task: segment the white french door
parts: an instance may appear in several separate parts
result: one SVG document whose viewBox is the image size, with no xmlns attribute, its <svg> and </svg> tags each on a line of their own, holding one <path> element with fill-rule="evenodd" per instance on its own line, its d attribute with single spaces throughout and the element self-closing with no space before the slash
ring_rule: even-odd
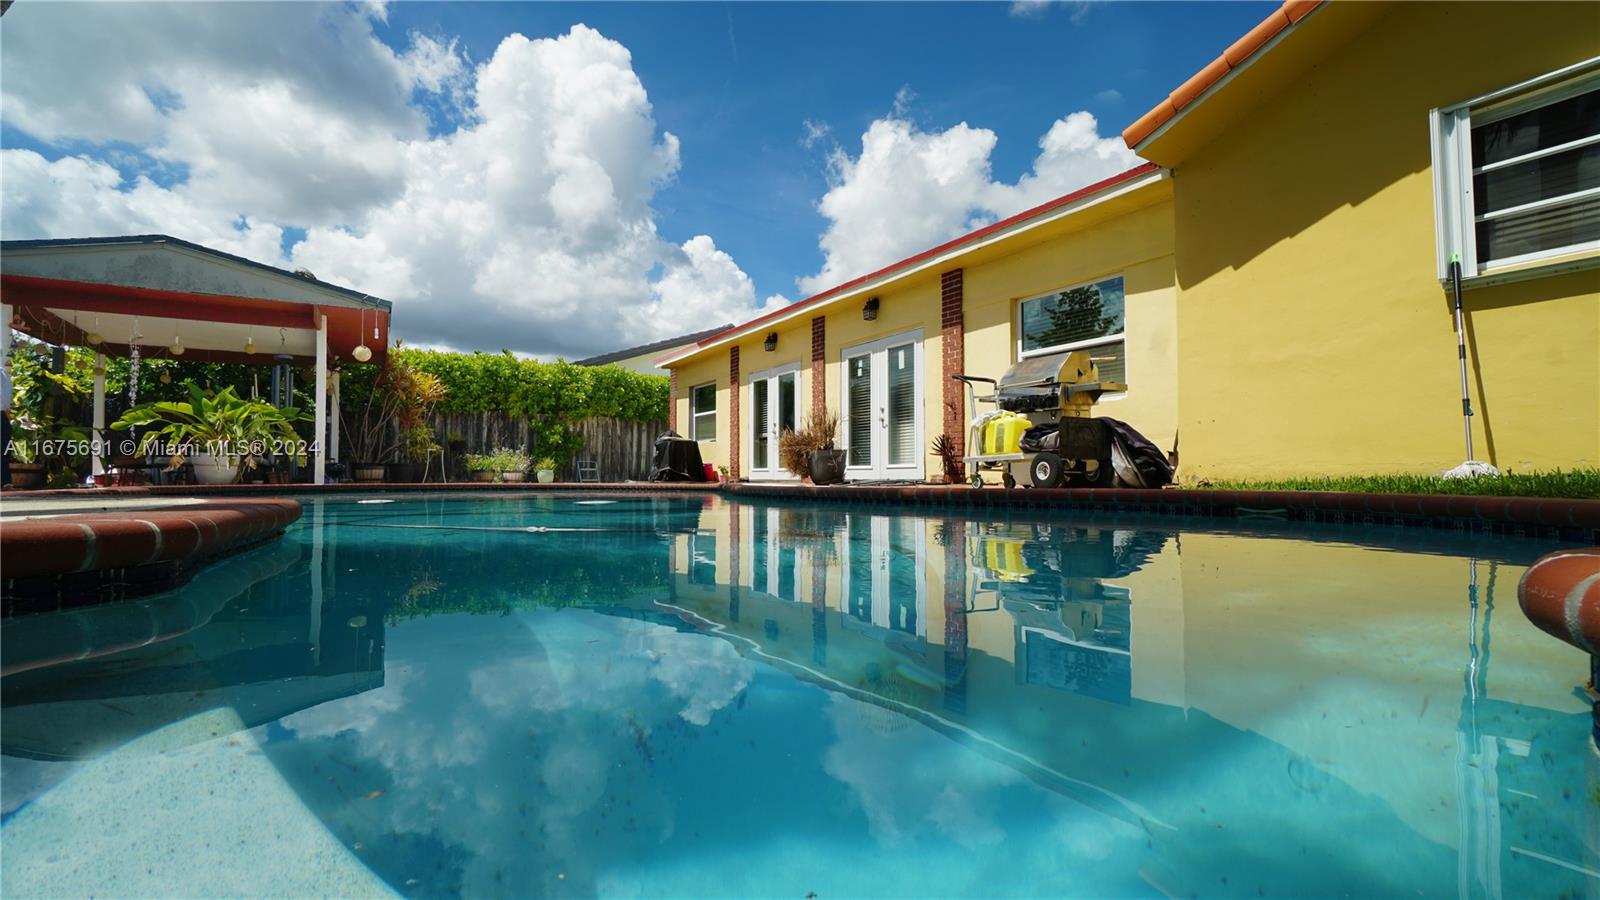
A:
<svg viewBox="0 0 1600 900">
<path fill-rule="evenodd" d="M 779 437 L 783 430 L 796 430 L 799 381 L 799 364 L 757 372 L 752 376 L 750 384 L 750 411 L 749 439 L 751 448 L 749 470 L 751 479 L 793 478 L 779 463 Z"/>
<path fill-rule="evenodd" d="M 921 480 L 924 476 L 923 369 L 922 335 L 920 330 L 845 349 L 842 356 L 842 413 L 841 430 L 846 452 L 846 476 L 857 479 Z"/>
<path fill-rule="evenodd" d="M 867 516 L 851 513 L 846 516 L 846 553 L 842 567 L 842 612 L 851 619 L 887 630 L 923 637 L 927 635 L 926 547 L 926 536 L 921 519 L 901 517 Z"/>
</svg>

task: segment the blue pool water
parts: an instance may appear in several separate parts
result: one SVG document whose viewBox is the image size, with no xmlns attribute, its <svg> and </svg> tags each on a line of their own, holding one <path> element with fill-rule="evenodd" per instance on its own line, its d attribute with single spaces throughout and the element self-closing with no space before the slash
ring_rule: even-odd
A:
<svg viewBox="0 0 1600 900">
<path fill-rule="evenodd" d="M 1516 608 L 1516 579 L 1550 542 L 1411 529 L 1329 528 L 1294 524 L 1011 514 L 983 520 L 874 507 L 737 504 L 716 497 L 562 496 L 314 500 L 285 537 L 203 570 L 180 591 L 121 604 L 6 620 L 0 772 L 4 895 L 288 895 L 768 897 L 1081 896 L 1591 896 L 1600 890 L 1594 756 L 1587 748 L 1586 657 L 1534 629 Z"/>
</svg>

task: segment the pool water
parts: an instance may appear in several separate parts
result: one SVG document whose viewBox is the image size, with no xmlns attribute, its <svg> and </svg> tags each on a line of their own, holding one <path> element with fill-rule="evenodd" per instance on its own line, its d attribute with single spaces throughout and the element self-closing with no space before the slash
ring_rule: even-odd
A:
<svg viewBox="0 0 1600 900">
<path fill-rule="evenodd" d="M 6 621 L 0 723 L 4 894 L 701 897 L 1148 896 L 1593 896 L 1600 888 L 1585 655 L 1537 631 L 1516 608 L 1516 580 L 1551 542 L 1403 528 L 1333 528 L 1266 520 L 1228 522 L 1014 512 L 983 520 L 885 507 L 745 503 L 715 497 L 562 494 L 515 497 L 316 498 L 283 538 L 204 569 L 180 591 L 132 602 Z"/>
</svg>

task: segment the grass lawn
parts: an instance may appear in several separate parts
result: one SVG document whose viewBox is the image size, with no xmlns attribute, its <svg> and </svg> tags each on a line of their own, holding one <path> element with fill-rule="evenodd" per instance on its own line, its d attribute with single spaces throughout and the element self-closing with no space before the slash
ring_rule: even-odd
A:
<svg viewBox="0 0 1600 900">
<path fill-rule="evenodd" d="M 1186 489 L 1207 490 L 1260 490 L 1327 491 L 1367 493 L 1442 494 L 1600 499 L 1600 467 L 1569 471 L 1506 473 L 1498 477 L 1450 479 L 1426 475 L 1378 475 L 1250 481 L 1209 481 L 1180 485 Z"/>
</svg>

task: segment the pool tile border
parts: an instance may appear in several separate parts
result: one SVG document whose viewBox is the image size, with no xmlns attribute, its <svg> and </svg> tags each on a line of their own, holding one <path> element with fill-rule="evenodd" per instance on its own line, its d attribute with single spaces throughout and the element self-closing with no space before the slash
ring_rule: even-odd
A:
<svg viewBox="0 0 1600 900">
<path fill-rule="evenodd" d="M 919 485 L 897 486 L 822 486 L 787 484 L 737 483 L 722 489 L 735 496 L 798 498 L 880 504 L 895 503 L 975 509 L 1008 508 L 1105 511 L 1224 518 L 1261 516 L 1348 525 L 1394 525 L 1551 538 L 1600 545 L 1600 500 L 1444 495 L 1379 494 L 1275 491 L 1084 489 L 975 489 L 963 486 Z"/>
<path fill-rule="evenodd" d="M 25 496 L 85 496 L 108 497 L 153 496 L 232 497 L 301 496 L 392 493 L 686 492 L 876 504 L 888 503 L 983 510 L 1007 508 L 1102 511 L 1223 518 L 1259 516 L 1348 525 L 1390 525 L 1549 538 L 1600 545 L 1600 500 L 1493 496 L 1179 489 L 1143 490 L 1116 488 L 1036 489 L 971 488 L 965 485 L 814 485 L 790 483 L 738 482 L 723 484 L 629 482 L 581 483 L 457 483 L 371 483 L 192 486 L 149 486 L 28 492 Z"/>
</svg>

